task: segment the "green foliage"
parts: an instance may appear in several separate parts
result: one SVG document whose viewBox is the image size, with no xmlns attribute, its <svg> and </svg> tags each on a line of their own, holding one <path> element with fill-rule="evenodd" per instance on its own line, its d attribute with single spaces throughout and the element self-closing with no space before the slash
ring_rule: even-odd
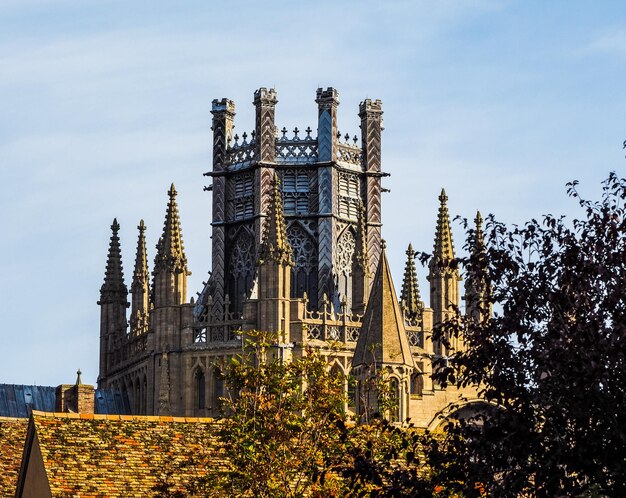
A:
<svg viewBox="0 0 626 498">
<path fill-rule="evenodd" d="M 331 496 L 339 491 L 341 483 L 337 475 L 332 472 L 336 462 L 340 460 L 346 419 L 344 408 L 346 402 L 343 381 L 328 370 L 328 362 L 315 351 L 309 351 L 301 358 L 283 362 L 278 359 L 270 359 L 268 353 L 276 342 L 273 334 L 255 332 L 249 334 L 244 354 L 224 365 L 223 369 L 228 388 L 222 403 L 223 413 L 228 416 L 221 435 L 225 447 L 228 470 L 211 473 L 206 480 L 207 489 L 211 489 L 213 495 L 220 493 L 224 496 L 260 496 L 293 497 L 308 495 Z"/>
</svg>

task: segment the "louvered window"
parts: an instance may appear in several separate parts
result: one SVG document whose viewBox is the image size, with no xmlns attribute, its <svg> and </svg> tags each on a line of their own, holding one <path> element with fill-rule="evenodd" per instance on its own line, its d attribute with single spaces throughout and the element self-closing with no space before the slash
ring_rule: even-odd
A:
<svg viewBox="0 0 626 498">
<path fill-rule="evenodd" d="M 309 177 L 308 170 L 288 169 L 283 172 L 282 188 L 284 209 L 285 214 L 308 214 L 309 210 Z"/>
<path fill-rule="evenodd" d="M 357 175 L 351 173 L 341 172 L 338 179 L 339 201 L 339 215 L 342 217 L 353 220 L 357 220 L 359 199 L 359 179 Z"/>
<path fill-rule="evenodd" d="M 251 217 L 254 213 L 253 192 L 254 194 L 253 180 L 253 176 L 249 174 L 238 175 L 235 179 L 233 204 L 234 212 L 234 219 L 238 220 Z"/>
</svg>

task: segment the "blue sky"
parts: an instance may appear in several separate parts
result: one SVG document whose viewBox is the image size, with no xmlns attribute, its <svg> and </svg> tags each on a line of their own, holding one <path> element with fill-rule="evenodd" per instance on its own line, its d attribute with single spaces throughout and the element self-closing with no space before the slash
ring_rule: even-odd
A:
<svg viewBox="0 0 626 498">
<path fill-rule="evenodd" d="M 113 216 L 119 219 L 126 279 L 132 274 L 137 224 L 142 217 L 146 221 L 150 260 L 163 223 L 169 183 L 176 182 L 193 294 L 200 289 L 210 267 L 210 194 L 201 191 L 211 162 L 210 101 L 225 96 L 237 103 L 236 132 L 253 129 L 252 93 L 259 86 L 275 87 L 278 93 L 277 125 L 303 128 L 316 125 L 315 89 L 332 85 L 340 91 L 339 130 L 358 134 L 358 102 L 366 97 L 384 100 L 383 165 L 392 176 L 385 181 L 383 232 L 398 287 L 407 243 L 427 252 L 432 246 L 439 190 L 446 187 L 451 213 L 472 217 L 477 209 L 513 224 L 548 213 L 577 214 L 575 202 L 565 196 L 565 182 L 580 179 L 582 192 L 597 198 L 601 181 L 612 169 L 623 175 L 626 162 L 621 145 L 626 136 L 626 11 L 622 2 L 446 0 L 274 2 L 183 2 L 68 0 L 3 0 L 0 4 L 0 214 L 3 226 L 0 248 L 0 382 L 51 385 L 73 381 L 80 366 L 85 382 L 95 383 L 97 376 L 99 320 L 98 299 Z M 455 225 L 456 246 L 460 248 L 462 231 Z M 426 283 L 422 269 L 419 280 L 425 297 Z"/>
</svg>

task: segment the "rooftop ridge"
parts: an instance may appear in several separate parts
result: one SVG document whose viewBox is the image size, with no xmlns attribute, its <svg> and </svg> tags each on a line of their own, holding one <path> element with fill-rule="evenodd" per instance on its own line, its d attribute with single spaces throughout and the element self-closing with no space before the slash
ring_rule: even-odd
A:
<svg viewBox="0 0 626 498">
<path fill-rule="evenodd" d="M 102 414 L 80 413 L 58 412 L 48 412 L 32 410 L 32 418 L 47 418 L 69 419 L 82 420 L 98 420 L 121 421 L 166 422 L 201 423 L 221 423 L 221 419 L 205 417 L 187 417 L 165 416 L 135 415 L 120 415 Z M 13 420 L 25 420 L 22 418 L 17 418 Z M 0 417 L 1 420 L 7 417 Z"/>
</svg>

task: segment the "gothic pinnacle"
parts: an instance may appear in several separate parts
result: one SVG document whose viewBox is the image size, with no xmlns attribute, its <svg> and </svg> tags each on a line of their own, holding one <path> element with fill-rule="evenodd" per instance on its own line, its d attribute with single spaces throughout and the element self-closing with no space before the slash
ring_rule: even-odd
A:
<svg viewBox="0 0 626 498">
<path fill-rule="evenodd" d="M 420 317 L 423 309 L 416 272 L 415 262 L 414 261 L 416 254 L 410 243 L 406 252 L 407 258 L 405 268 L 400 300 L 401 307 L 406 317 L 410 320 L 414 320 Z"/>
<path fill-rule="evenodd" d="M 449 263 L 454 257 L 454 250 L 450 225 L 449 212 L 448 213 L 447 202 L 448 198 L 444 189 L 443 188 L 439 197 L 440 205 L 438 215 L 434 248 L 434 258 L 444 262 Z"/>
<path fill-rule="evenodd" d="M 270 195 L 267 218 L 265 222 L 260 253 L 260 262 L 269 259 L 279 263 L 293 264 L 292 257 L 292 250 L 288 242 L 287 238 L 282 199 L 280 188 L 280 182 L 275 172 Z"/>
<path fill-rule="evenodd" d="M 147 261 L 147 255 L 145 235 L 146 226 L 145 226 L 143 218 L 137 227 L 139 231 L 136 253 L 136 257 L 132 284 L 130 290 L 134 292 L 147 284 L 149 273 Z"/>
<path fill-rule="evenodd" d="M 147 320 L 150 304 L 149 271 L 148 267 L 145 234 L 146 227 L 142 219 L 138 226 L 139 233 L 138 237 L 136 255 L 135 265 L 131 287 L 132 301 L 131 314 L 130 318 L 131 332 L 138 334 L 144 332 L 147 328 Z"/>
<path fill-rule="evenodd" d="M 176 271 L 185 272 L 188 276 L 190 273 L 187 268 L 187 259 L 184 250 L 179 214 L 176 200 L 177 192 L 173 183 L 168 192 L 169 200 L 162 234 L 157 245 L 157 252 L 154 269 L 155 273 L 164 268 Z"/>
<path fill-rule="evenodd" d="M 115 218 L 111 226 L 112 233 L 108 253 L 104 282 L 101 288 L 100 295 L 100 303 L 122 303 L 126 304 L 127 294 L 127 288 L 124 283 L 121 253 L 119 238 L 118 234 L 120 226 Z"/>
<path fill-rule="evenodd" d="M 471 257 L 465 289 L 466 308 L 468 315 L 472 316 L 479 321 L 491 315 L 491 304 L 489 301 L 490 289 L 487 276 L 487 270 L 486 251 L 482 226 L 483 220 L 480 212 L 477 212 L 475 219 L 475 229 L 473 237 L 471 240 Z"/>
<path fill-rule="evenodd" d="M 480 211 L 477 212 L 475 219 L 475 233 L 474 250 L 480 252 L 484 252 L 484 238 L 483 231 L 482 227 L 483 221 Z"/>
</svg>

